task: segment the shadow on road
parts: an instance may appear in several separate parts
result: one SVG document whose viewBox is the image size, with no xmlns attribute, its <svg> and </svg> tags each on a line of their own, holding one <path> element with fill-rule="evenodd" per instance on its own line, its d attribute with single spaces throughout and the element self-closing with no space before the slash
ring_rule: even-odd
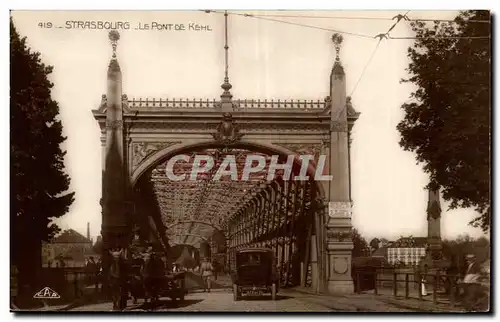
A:
<svg viewBox="0 0 500 322">
<path fill-rule="evenodd" d="M 272 299 L 271 295 L 253 296 L 248 296 L 242 295 L 239 300 L 242 301 L 272 301 Z M 276 296 L 276 301 L 285 300 L 293 298 L 294 297 L 289 296 L 279 295 Z"/>
<path fill-rule="evenodd" d="M 67 311 L 75 309 L 81 307 L 90 305 L 94 305 L 108 303 L 112 304 L 112 300 L 107 298 L 105 294 L 101 293 L 93 293 L 91 294 L 87 294 L 83 297 L 78 299 L 64 308 L 64 311 Z"/>
<path fill-rule="evenodd" d="M 170 309 L 181 308 L 196 304 L 204 300 L 199 299 L 195 300 L 191 299 L 186 299 L 182 301 L 173 301 L 169 299 L 161 299 L 153 303 L 149 302 L 127 309 L 132 310 L 144 310 L 148 311 L 155 310 L 161 310 Z"/>
</svg>

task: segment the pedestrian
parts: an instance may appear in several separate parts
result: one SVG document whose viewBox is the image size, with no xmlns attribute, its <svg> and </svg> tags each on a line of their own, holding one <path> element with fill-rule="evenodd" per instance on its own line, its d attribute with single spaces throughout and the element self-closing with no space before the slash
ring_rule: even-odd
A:
<svg viewBox="0 0 500 322">
<path fill-rule="evenodd" d="M 90 256 L 88 260 L 87 261 L 86 269 L 87 277 L 87 285 L 92 285 L 95 279 L 96 272 L 97 268 L 97 264 L 94 260 L 93 256 Z"/>
<path fill-rule="evenodd" d="M 422 296 L 427 296 L 427 292 L 426 285 L 427 281 L 426 280 L 424 277 L 422 277 L 421 282 L 421 292 Z"/>
<path fill-rule="evenodd" d="M 210 292 L 211 284 L 211 277 L 213 274 L 213 266 L 207 257 L 205 257 L 202 263 L 200 268 L 201 272 L 201 274 L 204 284 L 204 291 L 205 293 L 208 289 L 208 292 Z"/>
<path fill-rule="evenodd" d="M 465 275 L 463 280 L 464 294 L 464 303 L 466 307 L 473 306 L 473 303 L 480 297 L 481 289 L 480 279 L 481 277 L 481 268 L 479 264 L 476 260 L 475 255 L 469 253 L 466 257 L 466 261 L 467 263 Z"/>
<path fill-rule="evenodd" d="M 102 290 L 102 260 L 103 259 L 99 258 L 96 264 L 95 275 L 95 291 L 98 292 L 99 290 L 99 284 L 101 284 L 101 292 Z"/>
</svg>

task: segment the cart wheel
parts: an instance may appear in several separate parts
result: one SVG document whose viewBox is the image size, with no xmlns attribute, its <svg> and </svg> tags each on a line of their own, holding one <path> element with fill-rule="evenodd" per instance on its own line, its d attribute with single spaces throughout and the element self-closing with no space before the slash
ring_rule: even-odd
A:
<svg viewBox="0 0 500 322">
<path fill-rule="evenodd" d="M 238 289 L 238 285 L 237 284 L 233 284 L 233 297 L 234 301 L 238 301 L 239 299 Z"/>
<path fill-rule="evenodd" d="M 274 283 L 273 282 L 271 292 L 273 302 L 274 301 L 276 300 L 277 290 L 276 283 Z"/>
</svg>

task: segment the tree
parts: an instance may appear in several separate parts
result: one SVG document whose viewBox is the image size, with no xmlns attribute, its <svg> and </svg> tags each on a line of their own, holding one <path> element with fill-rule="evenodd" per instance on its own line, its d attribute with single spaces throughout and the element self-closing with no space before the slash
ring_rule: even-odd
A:
<svg viewBox="0 0 500 322">
<path fill-rule="evenodd" d="M 382 246 L 387 246 L 387 245 L 389 242 L 389 240 L 385 238 L 380 238 L 380 243 L 381 241 Z"/>
<path fill-rule="evenodd" d="M 468 254 L 475 254 L 477 261 L 481 263 L 485 261 L 490 259 L 491 255 L 490 253 L 491 247 L 490 241 L 486 238 L 482 237 L 475 239 L 467 235 L 462 235 L 453 240 L 444 240 L 442 244 L 443 248 L 443 252 L 444 256 L 453 262 L 454 261 L 460 266 L 465 265 L 465 256 Z"/>
<path fill-rule="evenodd" d="M 412 22 L 411 26 L 416 33 L 416 40 L 413 46 L 408 49 L 408 56 L 411 61 L 407 70 L 411 76 L 402 82 L 413 83 L 417 88 L 411 95 L 413 102 L 402 104 L 406 117 L 396 126 L 401 135 L 400 144 L 405 150 L 415 152 L 417 161 L 424 164 L 423 170 L 431 176 L 428 188 L 434 189 L 441 188 L 444 199 L 451 202 L 450 209 L 473 207 L 480 215 L 469 223 L 488 232 L 490 225 L 490 71 L 491 58 L 490 47 L 490 13 L 486 11 L 466 11 L 459 14 L 453 22 L 434 22 L 432 26 L 422 22 Z"/>
<path fill-rule="evenodd" d="M 68 210 L 74 199 L 74 192 L 68 192 L 70 181 L 68 175 L 64 173 L 64 153 L 59 146 L 66 138 L 62 136 L 62 124 L 57 118 L 59 111 L 58 103 L 51 99 L 51 89 L 54 85 L 47 79 L 53 68 L 42 63 L 38 52 L 32 52 L 26 43 L 26 38 L 20 38 L 11 19 L 10 25 L 10 112 L 11 192 L 11 209 L 10 213 L 11 227 L 11 262 L 18 266 L 20 283 L 24 282 L 36 288 L 36 270 L 41 267 L 41 246 L 43 241 L 49 241 L 59 230 L 56 224 L 51 223 L 51 219 L 63 216 Z"/>
<path fill-rule="evenodd" d="M 370 242 L 370 248 L 374 250 L 375 251 L 379 248 L 380 240 L 377 238 L 373 238 Z"/>
<path fill-rule="evenodd" d="M 352 232 L 352 240 L 353 244 L 352 257 L 354 258 L 358 257 L 365 256 L 368 249 L 368 244 L 365 239 L 361 236 L 357 230 L 358 229 L 353 229 Z"/>
</svg>

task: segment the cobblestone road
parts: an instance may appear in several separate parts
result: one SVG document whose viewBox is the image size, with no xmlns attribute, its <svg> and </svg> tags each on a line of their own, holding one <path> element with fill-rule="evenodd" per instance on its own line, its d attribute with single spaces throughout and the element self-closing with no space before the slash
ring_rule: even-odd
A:
<svg viewBox="0 0 500 322">
<path fill-rule="evenodd" d="M 197 284 L 196 276 L 192 275 L 187 280 L 189 292 L 186 296 L 184 301 L 174 302 L 167 298 L 163 298 L 153 307 L 149 304 L 144 305 L 142 299 L 135 306 L 129 299 L 126 311 L 151 311 L 162 312 L 166 311 L 179 312 L 403 312 L 442 311 L 449 312 L 454 310 L 447 307 L 439 307 L 425 301 L 421 302 L 416 299 L 395 299 L 391 296 L 387 296 L 368 294 L 352 294 L 322 295 L 291 289 L 280 289 L 277 300 L 273 302 L 270 296 L 265 295 L 258 297 L 243 297 L 238 301 L 233 300 L 230 277 L 222 276 L 212 284 L 212 292 L 208 293 L 202 292 Z M 88 303 L 61 310 L 102 312 L 112 310 L 112 305 L 109 301 L 105 303 Z"/>
<path fill-rule="evenodd" d="M 130 300 L 126 311 L 155 311 L 160 312 L 164 311 L 185 312 L 329 312 L 336 311 L 319 303 L 307 301 L 307 295 L 302 296 L 290 296 L 284 295 L 278 296 L 277 301 L 272 301 L 270 297 L 265 295 L 258 297 L 247 297 L 235 302 L 231 290 L 214 290 L 210 293 L 198 292 L 188 294 L 183 302 L 176 303 L 166 298 L 162 298 L 158 304 L 153 307 L 147 304 L 145 305 L 140 302 L 136 305 L 132 305 Z M 71 311 L 110 311 L 112 307 L 111 303 L 104 303 L 100 304 L 88 305 L 82 307 L 75 308 Z"/>
</svg>

